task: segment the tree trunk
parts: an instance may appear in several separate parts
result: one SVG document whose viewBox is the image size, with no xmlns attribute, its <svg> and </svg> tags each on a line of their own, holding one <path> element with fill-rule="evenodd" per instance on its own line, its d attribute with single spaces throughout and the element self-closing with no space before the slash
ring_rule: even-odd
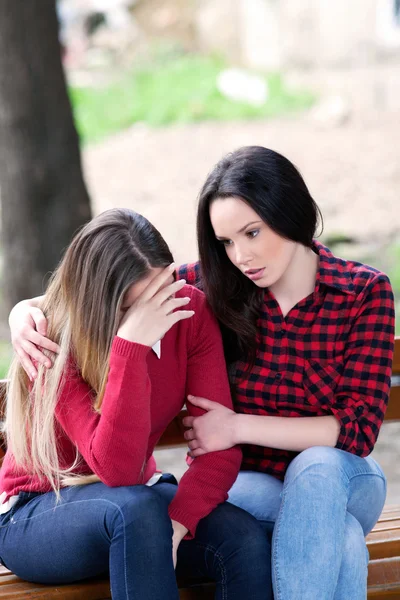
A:
<svg viewBox="0 0 400 600">
<path fill-rule="evenodd" d="M 53 270 L 76 229 L 91 217 L 89 199 L 82 176 L 78 137 L 74 125 L 62 65 L 54 0 L 0 0 L 0 176 L 3 270 L 2 287 L 6 310 L 21 299 L 43 293 L 48 274 Z"/>
</svg>

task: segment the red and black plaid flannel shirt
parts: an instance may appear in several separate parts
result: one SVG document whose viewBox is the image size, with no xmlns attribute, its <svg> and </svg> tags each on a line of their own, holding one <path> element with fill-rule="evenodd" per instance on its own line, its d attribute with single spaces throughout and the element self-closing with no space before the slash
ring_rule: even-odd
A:
<svg viewBox="0 0 400 600">
<path fill-rule="evenodd" d="M 235 407 L 237 412 L 258 415 L 294 417 L 334 415 L 340 423 L 340 433 L 336 447 L 360 456 L 367 456 L 374 447 L 384 416 L 388 400 L 394 343 L 394 302 L 392 288 L 386 275 L 368 266 L 336 257 L 320 242 L 314 241 L 314 250 L 320 255 L 319 268 L 314 293 L 300 301 L 284 318 L 277 302 L 269 290 L 265 288 L 263 308 L 258 323 L 261 341 L 253 370 L 246 376 L 246 363 L 238 361 L 229 370 L 236 390 Z M 243 449 L 242 469 L 266 472 L 282 480 L 289 463 L 297 453 L 247 444 Z M 192 285 L 199 285 L 201 276 L 199 262 L 180 267 L 178 275 Z"/>
</svg>

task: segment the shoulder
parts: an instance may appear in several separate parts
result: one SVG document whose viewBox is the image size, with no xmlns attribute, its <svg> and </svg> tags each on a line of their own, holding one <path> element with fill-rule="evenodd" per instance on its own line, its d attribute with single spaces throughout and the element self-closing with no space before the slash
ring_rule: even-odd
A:
<svg viewBox="0 0 400 600">
<path fill-rule="evenodd" d="M 349 260 L 343 260 L 344 266 L 350 274 L 353 285 L 356 293 L 362 291 L 367 286 L 373 285 L 379 282 L 389 282 L 388 276 L 383 272 L 369 265 L 355 261 Z"/>
<path fill-rule="evenodd" d="M 197 287 L 201 287 L 201 271 L 200 262 L 199 261 L 192 263 L 187 263 L 180 266 L 177 270 L 177 279 L 186 279 L 187 283 Z"/>
<path fill-rule="evenodd" d="M 344 259 L 335 255 L 327 248 L 319 242 L 315 242 L 320 258 L 320 281 L 329 287 L 332 287 L 351 295 L 358 299 L 362 299 L 369 295 L 373 290 L 387 290 L 391 291 L 391 285 L 388 276 L 378 269 L 369 265 L 353 260 Z"/>
<path fill-rule="evenodd" d="M 209 305 L 204 293 L 202 291 L 191 285 L 185 285 L 176 295 L 176 297 L 190 297 L 190 302 L 182 308 L 185 310 L 193 310 L 194 314 L 191 318 L 180 321 L 179 325 L 187 330 L 192 339 L 198 339 L 209 335 L 213 332 L 219 334 L 219 329 L 217 321 Z"/>
<path fill-rule="evenodd" d="M 199 289 L 193 285 L 189 284 L 185 284 L 182 289 L 178 291 L 175 295 L 177 297 L 190 297 L 190 303 L 184 308 L 191 310 L 202 309 L 208 306 L 208 304 L 204 292 Z"/>
<path fill-rule="evenodd" d="M 392 287 L 388 276 L 383 272 L 369 265 L 353 261 L 347 261 L 348 269 L 350 273 L 356 297 L 361 298 L 366 298 L 373 293 L 375 295 L 385 297 L 388 292 L 392 294 Z"/>
</svg>

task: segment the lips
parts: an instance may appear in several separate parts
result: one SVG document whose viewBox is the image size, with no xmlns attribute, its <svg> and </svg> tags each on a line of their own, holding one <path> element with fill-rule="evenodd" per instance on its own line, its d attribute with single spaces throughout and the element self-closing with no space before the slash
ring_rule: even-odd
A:
<svg viewBox="0 0 400 600">
<path fill-rule="evenodd" d="M 245 275 L 252 280 L 257 280 L 263 277 L 264 275 L 265 267 L 257 269 L 249 269 L 245 271 Z"/>
<path fill-rule="evenodd" d="M 257 269 L 250 269 L 245 271 L 246 276 L 247 275 L 251 275 L 250 274 L 252 275 L 257 273 L 261 271 L 263 269 L 261 268 Z"/>
</svg>

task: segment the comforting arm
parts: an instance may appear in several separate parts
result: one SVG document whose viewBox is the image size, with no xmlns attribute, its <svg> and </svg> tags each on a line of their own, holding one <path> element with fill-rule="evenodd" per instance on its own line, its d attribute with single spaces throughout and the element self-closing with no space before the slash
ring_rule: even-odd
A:
<svg viewBox="0 0 400 600">
<path fill-rule="evenodd" d="M 217 410 L 217 406 L 206 399 L 194 398 L 196 405 L 208 411 L 207 415 L 199 419 L 185 418 L 185 425 L 194 429 L 184 435 L 189 440 L 193 456 L 199 456 L 215 448 L 216 443 L 225 448 L 235 444 L 252 444 L 266 447 L 299 452 L 309 447 L 318 445 L 335 447 L 362 456 L 368 455 L 374 447 L 384 416 L 388 400 L 394 343 L 394 301 L 389 279 L 380 273 L 369 284 L 368 294 L 364 291 L 354 306 L 353 323 L 346 346 L 343 368 L 333 394 L 326 388 L 326 401 L 324 402 L 324 387 L 318 377 L 314 384 L 321 397 L 321 406 L 327 415 L 311 417 L 283 417 L 234 414 L 228 410 Z"/>
<path fill-rule="evenodd" d="M 59 346 L 47 338 L 47 321 L 43 313 L 39 307 L 43 299 L 43 295 L 32 299 L 24 300 L 15 305 L 11 311 L 9 317 L 9 322 L 12 344 L 19 358 L 24 369 L 32 382 L 37 377 L 37 370 L 31 359 L 50 368 L 53 362 L 40 350 L 43 348 L 55 353 L 59 353 Z"/>
</svg>

